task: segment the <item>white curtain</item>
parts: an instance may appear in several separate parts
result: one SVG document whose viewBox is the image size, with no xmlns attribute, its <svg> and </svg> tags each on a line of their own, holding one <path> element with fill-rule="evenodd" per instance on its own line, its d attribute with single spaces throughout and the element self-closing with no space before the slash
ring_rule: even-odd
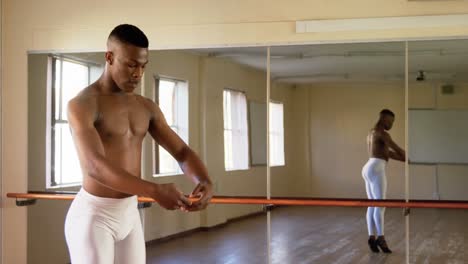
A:
<svg viewBox="0 0 468 264">
<path fill-rule="evenodd" d="M 247 106 L 247 102 L 245 94 L 241 92 L 237 92 L 229 90 L 224 90 L 224 132 L 225 142 L 225 166 L 227 170 L 243 170 L 248 169 L 248 163 L 249 159 L 248 152 L 249 145 L 248 144 Z"/>
<path fill-rule="evenodd" d="M 269 150 L 270 158 L 270 166 L 280 166 L 285 165 L 284 150 L 284 122 L 283 103 L 270 103 L 269 122 L 269 133 L 270 135 L 269 140 L 270 146 Z"/>
</svg>

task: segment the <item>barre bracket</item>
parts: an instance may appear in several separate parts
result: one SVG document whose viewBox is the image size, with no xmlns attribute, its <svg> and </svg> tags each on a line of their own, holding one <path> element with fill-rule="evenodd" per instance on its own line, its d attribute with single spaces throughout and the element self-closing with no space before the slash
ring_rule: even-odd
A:
<svg viewBox="0 0 468 264">
<path fill-rule="evenodd" d="M 37 199 L 29 199 L 19 200 L 17 197 L 16 201 L 16 205 L 19 206 L 28 206 L 36 204 Z"/>
<path fill-rule="evenodd" d="M 152 203 L 150 202 L 142 202 L 138 203 L 138 209 L 142 209 L 151 207 L 152 205 Z"/>
<path fill-rule="evenodd" d="M 273 210 L 275 206 L 274 204 L 267 204 L 263 205 L 263 210 L 264 212 L 268 212 Z"/>
<path fill-rule="evenodd" d="M 403 215 L 406 216 L 410 215 L 410 210 L 411 212 L 410 208 L 404 208 L 403 211 Z"/>
</svg>

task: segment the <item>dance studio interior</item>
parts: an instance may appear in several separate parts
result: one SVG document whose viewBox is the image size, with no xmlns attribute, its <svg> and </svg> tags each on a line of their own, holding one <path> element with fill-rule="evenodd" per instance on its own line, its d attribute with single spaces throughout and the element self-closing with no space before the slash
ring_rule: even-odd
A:
<svg viewBox="0 0 468 264">
<path fill-rule="evenodd" d="M 468 30 L 468 2 L 436 0 L 277 1 L 135 1 L 1 0 L 1 83 L 0 264 L 71 264 L 64 232 L 64 221 L 74 196 L 82 187 L 83 177 L 67 116 L 67 103 L 83 89 L 98 80 L 106 68 L 106 42 L 110 31 L 117 25 L 126 23 L 138 26 L 149 38 L 148 63 L 135 93 L 156 102 L 172 130 L 200 157 L 212 181 L 214 197 L 206 209 L 195 212 L 163 209 L 156 201 L 140 200 L 138 207 L 146 248 L 146 263 L 178 264 L 183 263 L 267 264 L 276 263 L 360 264 L 383 263 L 459 264 L 468 263 Z M 386 195 L 374 202 L 367 196 L 363 168 L 370 157 L 367 135 L 377 126 L 382 109 L 392 110 L 394 118 L 393 127 L 387 131 L 393 141 L 407 153 L 403 160 L 390 159 L 385 165 Z M 148 134 L 141 147 L 141 179 L 158 184 L 173 183 L 186 195 L 196 187 L 184 174 L 177 161 Z M 366 215 L 368 207 L 383 208 L 385 239 L 392 254 L 371 252 L 368 243 L 369 236 Z"/>
</svg>

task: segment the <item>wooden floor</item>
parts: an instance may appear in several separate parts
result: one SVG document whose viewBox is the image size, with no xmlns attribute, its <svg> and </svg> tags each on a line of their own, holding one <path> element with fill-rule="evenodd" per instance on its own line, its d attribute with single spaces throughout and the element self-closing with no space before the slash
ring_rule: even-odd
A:
<svg viewBox="0 0 468 264">
<path fill-rule="evenodd" d="M 388 244 L 395 253 L 388 255 L 381 253 L 371 253 L 367 246 L 367 235 L 365 219 L 365 208 L 356 208 L 285 207 L 274 209 L 271 213 L 271 248 L 270 263 L 317 263 L 321 264 L 334 263 L 380 263 L 397 264 L 406 263 L 405 222 L 401 209 L 387 209 L 385 231 Z M 267 220 L 266 214 L 231 223 L 226 226 L 155 244 L 147 248 L 147 263 L 175 264 L 186 263 L 264 264 L 268 263 Z M 435 264 L 459 264 L 467 263 L 468 212 L 460 210 L 412 209 L 410 219 L 410 263 Z"/>
</svg>

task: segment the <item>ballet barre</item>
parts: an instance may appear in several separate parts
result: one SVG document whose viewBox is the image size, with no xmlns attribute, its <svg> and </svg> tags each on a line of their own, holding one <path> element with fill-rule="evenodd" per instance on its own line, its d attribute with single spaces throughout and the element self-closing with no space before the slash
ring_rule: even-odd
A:
<svg viewBox="0 0 468 264">
<path fill-rule="evenodd" d="M 244 204 L 270 206 L 322 206 L 345 207 L 378 207 L 401 208 L 409 209 L 410 208 L 426 208 L 449 209 L 468 209 L 468 201 L 431 200 L 412 200 L 406 201 L 402 199 L 395 199 L 373 200 L 365 199 L 331 198 L 277 197 L 268 198 L 260 196 L 214 196 L 209 203 L 214 204 Z M 69 201 L 74 199 L 76 192 L 40 192 L 32 191 L 27 193 L 7 193 L 7 198 L 16 198 L 16 206 L 25 206 L 32 205 L 38 200 L 62 200 Z M 139 197 L 138 202 L 148 205 L 157 202 L 154 199 L 146 197 Z M 188 198 L 192 201 L 196 201 L 196 198 Z"/>
</svg>

